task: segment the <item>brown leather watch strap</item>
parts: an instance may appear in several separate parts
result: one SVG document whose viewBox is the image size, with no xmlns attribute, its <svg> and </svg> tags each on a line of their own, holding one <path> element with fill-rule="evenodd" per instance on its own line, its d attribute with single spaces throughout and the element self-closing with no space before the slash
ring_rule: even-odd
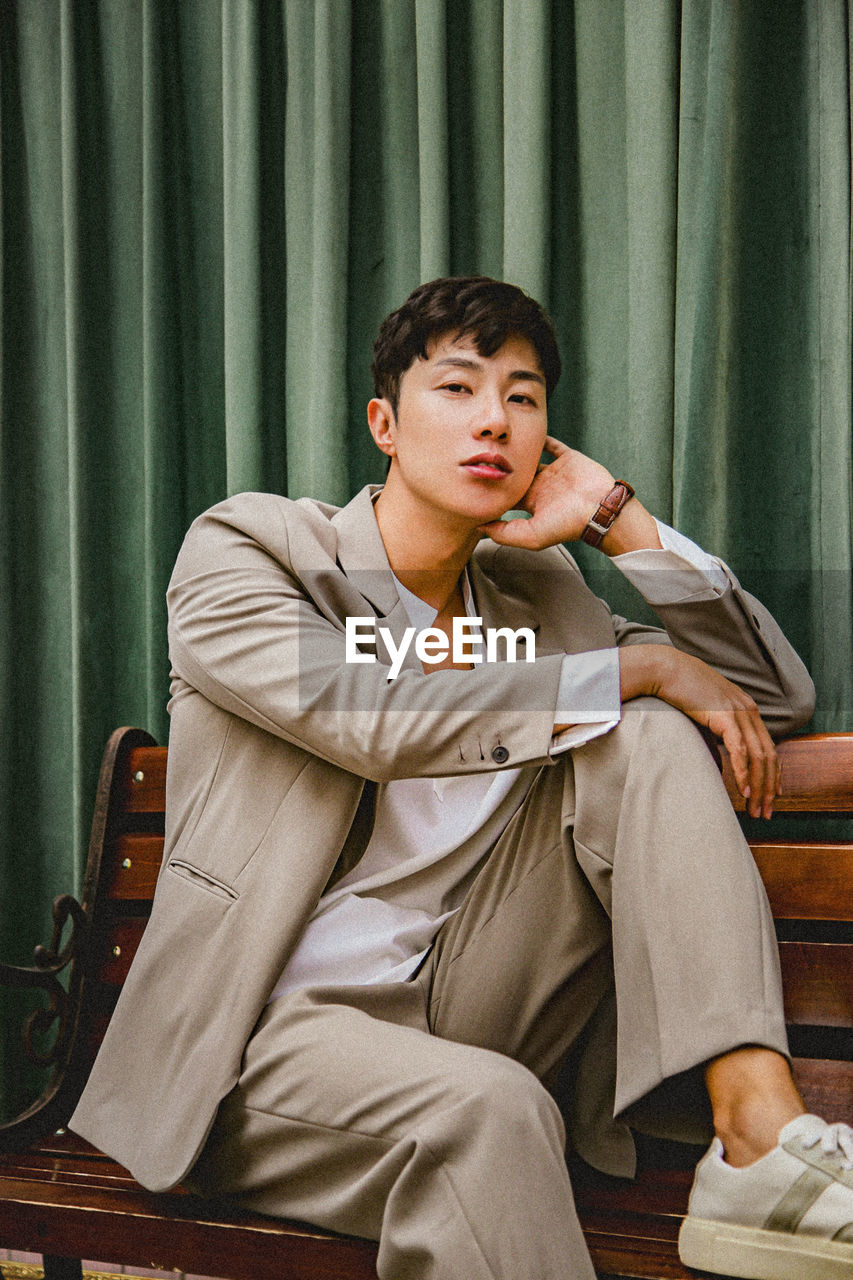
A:
<svg viewBox="0 0 853 1280">
<path fill-rule="evenodd" d="M 621 511 L 634 494 L 634 490 L 625 480 L 616 480 L 614 486 L 602 501 L 594 515 L 587 524 L 581 536 L 583 541 L 592 547 L 598 547 Z"/>
</svg>

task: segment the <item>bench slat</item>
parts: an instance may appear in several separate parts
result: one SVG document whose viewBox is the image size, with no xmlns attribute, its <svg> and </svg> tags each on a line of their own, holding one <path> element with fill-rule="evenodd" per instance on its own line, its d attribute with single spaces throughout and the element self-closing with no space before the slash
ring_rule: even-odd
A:
<svg viewBox="0 0 853 1280">
<path fill-rule="evenodd" d="M 796 1025 L 822 1025 L 830 1027 L 853 1027 L 853 944 L 782 941 L 779 946 L 787 1022 Z"/>
<path fill-rule="evenodd" d="M 676 1251 L 676 1238 L 682 1215 L 675 1217 L 664 1227 L 657 1218 L 646 1219 L 630 1215 L 630 1233 L 626 1233 L 621 1215 L 592 1214 L 584 1230 L 597 1275 L 624 1280 L 696 1280 L 699 1273 L 689 1270 L 680 1263 Z"/>
<path fill-rule="evenodd" d="M 853 1027 L 853 944 L 798 942 L 782 941 L 779 945 L 787 1020 L 795 1024 Z M 132 959 L 140 942 L 147 920 L 136 916 L 117 918 L 103 936 L 97 980 L 111 986 L 120 986 L 125 979 Z"/>
<path fill-rule="evenodd" d="M 164 848 L 164 837 L 160 835 L 126 833 L 117 838 L 115 849 L 115 854 L 108 871 L 106 890 L 108 897 L 117 900 L 150 900 L 153 896 Z"/>
<path fill-rule="evenodd" d="M 841 1119 L 848 1120 L 853 1111 L 853 1062 L 803 1058 L 793 1058 L 793 1074 L 806 1106 L 810 1112 L 821 1115 L 830 1121 Z"/>
<path fill-rule="evenodd" d="M 147 923 L 147 917 L 121 917 L 113 921 L 103 934 L 96 963 L 96 977 L 98 982 L 111 986 L 119 986 L 123 984 Z"/>
<path fill-rule="evenodd" d="M 231 1210 L 220 1218 L 214 1206 L 181 1192 L 154 1196 L 135 1184 L 123 1191 L 78 1179 L 69 1185 L 58 1162 L 50 1178 L 39 1181 L 18 1177 L 10 1157 L 0 1157 L 0 1240 L 15 1239 L 15 1248 L 70 1257 L 99 1255 L 123 1260 L 123 1264 L 228 1276 L 230 1280 L 257 1280 L 257 1276 L 286 1274 L 294 1280 L 375 1280 L 376 1245 L 371 1242 L 338 1237 L 313 1228 Z"/>
<path fill-rule="evenodd" d="M 775 808 L 777 812 L 853 812 L 853 733 L 803 735 L 780 743 L 778 748 L 782 769 L 782 795 L 778 797 Z M 724 781 L 735 809 L 743 813 L 746 803 L 737 788 L 727 752 L 721 750 Z"/>
<path fill-rule="evenodd" d="M 779 919 L 805 919 L 839 921 L 853 921 L 853 844 L 841 843 L 750 841 L 751 848 L 766 888 L 774 916 Z"/>
<path fill-rule="evenodd" d="M 783 793 L 778 799 L 776 807 L 778 812 L 853 812 L 853 734 L 807 734 L 784 742 L 778 747 L 783 770 Z M 162 813 L 165 808 L 165 786 L 167 749 L 163 747 L 139 747 L 130 752 L 128 778 L 123 799 L 126 811 L 136 813 Z M 723 775 L 735 808 L 742 812 L 746 805 L 736 786 L 727 753 L 722 749 Z"/>
<path fill-rule="evenodd" d="M 123 808 L 129 813 L 163 813 L 165 809 L 167 747 L 136 747 L 129 754 L 127 772 L 124 779 L 122 802 Z"/>
<path fill-rule="evenodd" d="M 780 842 L 770 841 L 750 841 L 750 846 L 767 889 L 774 915 L 778 918 L 853 921 L 853 844 L 820 843 L 803 841 Z M 126 833 L 117 839 L 115 856 L 107 885 L 108 897 L 118 900 L 146 900 L 153 896 L 163 855 L 164 837 L 159 835 Z"/>
</svg>

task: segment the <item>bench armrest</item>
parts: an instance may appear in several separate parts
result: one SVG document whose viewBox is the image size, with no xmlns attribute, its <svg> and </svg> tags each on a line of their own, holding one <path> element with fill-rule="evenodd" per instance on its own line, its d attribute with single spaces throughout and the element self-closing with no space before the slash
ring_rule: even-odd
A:
<svg viewBox="0 0 853 1280">
<path fill-rule="evenodd" d="M 50 1132 L 67 1119 L 68 1107 L 67 1070 L 78 1020 L 80 993 L 80 983 L 74 980 L 74 962 L 78 956 L 86 933 L 87 917 L 82 905 L 72 895 L 61 895 L 55 899 L 53 906 L 53 929 L 49 946 L 38 945 L 34 952 L 34 965 L 30 967 L 0 963 L 0 987 L 21 990 L 40 990 L 47 995 L 47 1004 L 30 1012 L 24 1019 L 21 1033 L 23 1058 L 35 1067 L 52 1068 L 49 1080 L 39 1096 L 19 1115 L 0 1123 L 0 1151 L 20 1149 Z M 71 967 L 67 989 L 59 979 L 59 974 Z M 55 1031 L 52 1041 L 44 1047 L 38 1047 L 54 1027 Z"/>
</svg>

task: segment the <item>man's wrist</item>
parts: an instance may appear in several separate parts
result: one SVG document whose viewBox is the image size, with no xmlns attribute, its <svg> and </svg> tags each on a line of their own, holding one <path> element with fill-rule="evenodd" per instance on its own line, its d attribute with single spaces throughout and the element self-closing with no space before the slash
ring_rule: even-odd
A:
<svg viewBox="0 0 853 1280">
<path fill-rule="evenodd" d="M 629 552 L 648 549 L 661 550 L 662 546 L 656 521 L 649 511 L 644 507 L 638 498 L 634 497 L 623 509 L 599 545 L 599 549 L 610 558 Z"/>
<path fill-rule="evenodd" d="M 673 654 L 678 652 L 666 644 L 641 643 L 624 645 L 619 648 L 620 697 L 623 703 L 637 697 L 646 696 L 658 696 L 673 661 Z"/>
<path fill-rule="evenodd" d="M 616 480 L 608 492 L 602 499 L 594 513 L 589 519 L 581 535 L 581 540 L 593 547 L 599 547 L 612 526 L 626 506 L 634 496 L 634 489 L 625 480 Z"/>
</svg>

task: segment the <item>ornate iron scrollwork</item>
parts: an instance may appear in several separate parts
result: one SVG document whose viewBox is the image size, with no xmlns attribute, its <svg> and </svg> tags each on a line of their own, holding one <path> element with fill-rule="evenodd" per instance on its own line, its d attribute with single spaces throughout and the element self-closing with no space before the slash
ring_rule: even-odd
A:
<svg viewBox="0 0 853 1280">
<path fill-rule="evenodd" d="M 14 966 L 0 963 L 0 984 L 18 989 L 35 988 L 44 991 L 48 998 L 48 1005 L 29 1014 L 23 1023 L 22 1036 L 26 1057 L 36 1066 L 45 1067 L 56 1063 L 64 1053 L 69 1009 L 69 994 L 57 977 L 74 959 L 79 948 L 86 920 L 85 911 L 78 901 L 70 895 L 61 895 L 55 899 L 53 906 L 53 928 L 50 942 L 47 947 L 38 944 L 34 953 L 35 967 Z M 36 1040 L 44 1036 L 58 1023 L 55 1039 L 46 1049 L 38 1049 Z M 62 939 L 70 920 L 71 929 L 63 946 Z"/>
</svg>

